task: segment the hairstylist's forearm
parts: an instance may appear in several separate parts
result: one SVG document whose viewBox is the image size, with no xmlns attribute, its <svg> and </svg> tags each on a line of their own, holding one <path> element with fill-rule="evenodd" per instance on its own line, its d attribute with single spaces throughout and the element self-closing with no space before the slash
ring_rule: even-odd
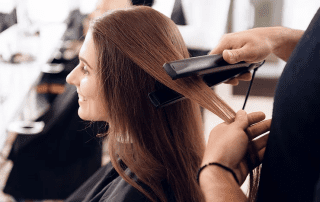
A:
<svg viewBox="0 0 320 202">
<path fill-rule="evenodd" d="M 272 49 L 272 52 L 278 57 L 285 61 L 287 61 L 298 42 L 302 36 L 304 32 L 305 31 L 299 30 L 297 30 L 284 27 L 272 27 L 267 30 L 266 30 L 269 37 Z"/>
<path fill-rule="evenodd" d="M 247 201 L 247 198 L 242 191 L 240 187 L 237 183 L 233 177 L 231 173 L 228 172 L 217 166 L 208 166 L 201 172 L 199 180 L 200 186 L 204 195 L 206 202 L 227 202 L 236 201 L 243 202 Z"/>
</svg>

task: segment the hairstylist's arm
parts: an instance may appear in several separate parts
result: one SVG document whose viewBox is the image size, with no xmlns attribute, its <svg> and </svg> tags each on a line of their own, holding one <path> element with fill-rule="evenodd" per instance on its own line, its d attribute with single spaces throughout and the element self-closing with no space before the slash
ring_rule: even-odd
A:
<svg viewBox="0 0 320 202">
<path fill-rule="evenodd" d="M 255 162 L 255 166 L 259 164 L 263 157 L 268 137 L 268 134 L 251 141 L 251 140 L 270 130 L 271 120 L 262 121 L 266 118 L 263 112 L 255 112 L 248 115 L 241 109 L 236 115 L 235 121 L 230 124 L 224 123 L 220 124 L 213 129 L 210 134 L 207 146 L 202 163 L 204 165 L 213 162 L 219 163 L 226 166 L 234 171 L 240 184 L 237 183 L 232 174 L 219 166 L 213 165 L 205 167 L 200 174 L 199 180 L 200 186 L 204 194 L 206 201 L 210 202 L 213 201 L 247 201 L 247 198 L 239 187 L 244 181 L 249 172 L 248 166 L 246 162 L 246 155 L 249 145 L 254 144 L 258 152 L 260 162 Z"/>
<path fill-rule="evenodd" d="M 258 62 L 264 60 L 268 55 L 272 53 L 283 60 L 287 61 L 295 47 L 298 42 L 303 35 L 304 31 L 300 30 L 296 30 L 284 27 L 268 27 L 266 28 L 256 28 L 240 32 L 227 34 L 223 36 L 216 48 L 212 50 L 209 54 L 222 54 L 224 59 L 229 63 L 233 64 L 241 61 L 252 62 Z M 239 80 L 251 80 L 251 74 L 249 73 L 236 78 L 226 82 L 233 85 L 237 85 Z"/>
</svg>

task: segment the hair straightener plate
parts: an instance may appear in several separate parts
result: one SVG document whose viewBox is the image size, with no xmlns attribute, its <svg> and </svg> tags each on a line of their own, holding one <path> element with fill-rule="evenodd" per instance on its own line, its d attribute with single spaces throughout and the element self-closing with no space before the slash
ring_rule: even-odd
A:
<svg viewBox="0 0 320 202">
<path fill-rule="evenodd" d="M 163 65 L 164 68 L 168 74 L 173 80 L 186 77 L 195 76 L 201 76 L 204 82 L 211 88 L 218 84 L 238 76 L 249 71 L 257 68 L 261 66 L 264 62 L 252 63 L 241 62 L 234 64 L 230 64 L 225 61 L 221 55 L 208 55 L 202 56 L 189 58 L 170 62 Z M 160 108 L 172 104 L 185 98 L 184 96 L 161 84 L 161 88 L 155 91 L 148 94 L 149 98 L 155 107 Z"/>
</svg>

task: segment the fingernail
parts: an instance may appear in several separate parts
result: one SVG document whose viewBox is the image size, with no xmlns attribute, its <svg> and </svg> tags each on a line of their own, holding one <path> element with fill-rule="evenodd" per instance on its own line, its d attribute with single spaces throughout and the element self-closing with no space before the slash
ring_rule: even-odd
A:
<svg viewBox="0 0 320 202">
<path fill-rule="evenodd" d="M 227 49 L 227 54 L 229 55 L 229 59 L 232 63 L 234 60 L 234 55 L 232 51 L 228 50 Z"/>
</svg>

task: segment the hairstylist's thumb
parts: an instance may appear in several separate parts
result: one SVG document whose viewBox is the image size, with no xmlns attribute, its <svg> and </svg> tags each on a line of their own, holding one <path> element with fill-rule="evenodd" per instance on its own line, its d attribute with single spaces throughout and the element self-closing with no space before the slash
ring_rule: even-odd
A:
<svg viewBox="0 0 320 202">
<path fill-rule="evenodd" d="M 236 114 L 235 120 L 234 124 L 235 124 L 239 127 L 243 129 L 246 129 L 249 125 L 248 117 L 247 113 L 243 110 L 239 110 Z"/>
<path fill-rule="evenodd" d="M 243 61 L 245 61 L 246 60 L 245 55 L 243 52 L 243 49 L 234 49 L 230 50 L 224 50 L 222 54 L 225 61 L 231 64 L 237 63 Z"/>
</svg>

